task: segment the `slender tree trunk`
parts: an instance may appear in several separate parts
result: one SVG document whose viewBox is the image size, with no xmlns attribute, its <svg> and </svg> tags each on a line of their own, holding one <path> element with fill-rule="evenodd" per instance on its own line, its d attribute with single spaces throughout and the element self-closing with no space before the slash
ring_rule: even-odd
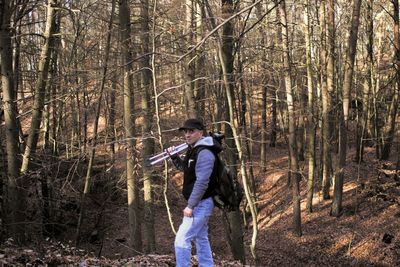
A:
<svg viewBox="0 0 400 267">
<path fill-rule="evenodd" d="M 185 66 L 185 99 L 187 114 L 187 118 L 198 118 L 198 113 L 196 109 L 195 95 L 194 92 L 195 81 L 196 54 L 191 52 L 184 62 Z M 195 1 L 190 0 L 186 0 L 186 36 L 187 34 L 186 41 L 186 50 L 190 50 L 193 44 L 194 40 L 194 15 Z"/>
<path fill-rule="evenodd" d="M 292 189 L 293 199 L 293 227 L 294 233 L 300 236 L 302 235 L 301 224 L 300 194 L 299 184 L 301 177 L 299 171 L 297 156 L 296 137 L 293 96 L 294 94 L 292 86 L 291 70 L 291 66 L 289 52 L 289 43 L 286 12 L 285 1 L 281 1 L 279 7 L 281 23 L 282 39 L 282 49 L 283 55 L 282 55 L 284 71 L 284 82 L 286 90 L 286 95 L 288 114 L 288 125 L 289 131 L 288 136 L 289 146 L 290 168 Z"/>
<path fill-rule="evenodd" d="M 392 145 L 396 130 L 396 121 L 397 113 L 399 105 L 400 85 L 400 46 L 399 23 L 399 4 L 398 0 L 392 0 L 393 6 L 393 15 L 394 25 L 393 29 L 394 35 L 393 39 L 394 49 L 396 77 L 396 83 L 395 83 L 392 95 L 393 95 L 389 110 L 389 115 L 385 126 L 383 130 L 383 135 L 382 142 L 383 144 L 381 156 L 380 158 L 383 160 L 387 160 L 389 158 Z"/>
<path fill-rule="evenodd" d="M 100 86 L 99 95 L 96 108 L 95 119 L 93 123 L 93 136 L 90 153 L 90 156 L 87 168 L 83 193 L 81 197 L 81 204 L 78 222 L 77 226 L 76 243 L 78 246 L 80 239 L 80 234 L 82 225 L 86 210 L 86 199 L 89 193 L 92 176 L 93 167 L 95 158 L 96 148 L 98 136 L 98 127 L 100 116 L 101 110 L 101 106 L 108 68 L 109 55 L 110 53 L 111 36 L 113 21 L 115 9 L 115 0 L 113 0 L 112 5 L 110 18 L 108 26 L 108 31 L 105 50 L 104 61 L 104 65 L 102 69 Z"/>
<path fill-rule="evenodd" d="M 264 73 L 264 76 L 262 80 L 262 88 L 261 121 L 261 126 L 260 163 L 261 171 L 266 172 L 267 150 L 267 110 L 268 108 L 267 103 L 268 85 L 267 87 L 268 82 L 267 69 L 267 55 L 265 50 L 263 48 L 262 54 L 262 58 L 263 64 L 262 62 L 261 68 Z M 266 29 L 262 22 L 259 30 L 259 34 L 261 35 L 261 45 L 262 47 L 266 46 L 267 34 Z M 263 4 L 261 3 L 256 6 L 256 14 L 258 19 L 263 22 L 263 17 L 264 11 Z"/>
<path fill-rule="evenodd" d="M 206 88 L 205 75 L 206 77 L 206 68 L 205 64 L 206 64 L 205 50 L 204 46 L 200 46 L 196 51 L 196 56 L 195 77 L 196 79 L 194 85 L 194 92 L 196 104 L 196 109 L 199 118 L 204 118 L 206 114 L 205 106 Z M 204 36 L 204 30 L 205 12 L 204 7 L 199 1 L 195 1 L 196 12 L 195 21 L 195 35 L 196 43 L 199 43 Z"/>
<path fill-rule="evenodd" d="M 12 53 L 11 30 L 11 10 L 10 1 L 0 1 L 0 51 L 2 96 L 4 114 L 7 162 L 7 174 L 5 203 L 6 209 L 6 221 L 9 226 L 7 230 L 9 235 L 11 235 L 18 243 L 25 243 L 25 224 L 21 223 L 24 221 L 25 196 L 23 188 L 23 181 L 19 178 L 20 174 L 20 166 L 21 162 L 18 138 L 19 135 L 17 123 L 17 115 L 12 60 Z"/>
<path fill-rule="evenodd" d="M 124 101 L 124 126 L 126 142 L 126 169 L 127 181 L 128 203 L 129 227 L 129 236 L 130 244 L 133 250 L 133 254 L 136 254 L 142 250 L 141 224 L 140 205 L 140 200 L 138 182 L 135 173 L 136 157 L 134 136 L 135 138 L 135 118 L 133 113 L 134 107 L 134 99 L 132 75 L 132 54 L 131 37 L 129 0 L 119 0 L 119 16 L 121 35 L 122 41 L 121 41 L 124 71 L 123 89 Z"/>
<path fill-rule="evenodd" d="M 367 67 L 368 65 L 366 80 L 364 84 L 362 96 L 362 110 L 360 118 L 357 125 L 356 150 L 355 161 L 359 163 L 363 161 L 364 147 L 364 139 L 367 134 L 368 125 L 370 108 L 372 101 L 370 101 L 370 97 L 372 89 L 375 85 L 374 78 L 374 56 L 373 52 L 374 36 L 374 25 L 373 8 L 373 4 L 374 0 L 368 0 L 366 9 L 366 27 L 367 43 L 366 47 L 367 51 Z M 374 136 L 370 134 L 369 136 Z"/>
<path fill-rule="evenodd" d="M 310 20 L 310 1 L 306 0 L 306 5 L 304 17 L 305 26 L 306 58 L 307 80 L 308 96 L 308 100 L 307 107 L 308 111 L 307 120 L 307 153 L 308 165 L 307 200 L 307 212 L 313 212 L 313 206 L 314 178 L 315 173 L 314 169 L 315 165 L 315 141 L 316 129 L 314 119 L 314 106 L 315 92 L 313 84 L 313 73 L 312 69 L 311 48 Z"/>
<path fill-rule="evenodd" d="M 270 92 L 271 100 L 271 123 L 270 142 L 269 146 L 271 147 L 275 147 L 276 146 L 277 132 L 278 132 L 277 127 L 277 101 L 278 91 L 276 87 L 272 88 L 271 88 Z"/>
<path fill-rule="evenodd" d="M 349 32 L 348 49 L 346 53 L 346 57 L 344 71 L 344 79 L 342 95 L 343 103 L 340 119 L 339 140 L 339 155 L 338 168 L 336 172 L 334 186 L 333 201 L 331 209 L 331 214 L 337 217 L 341 214 L 342 210 L 343 183 L 344 181 L 344 169 L 346 165 L 347 147 L 347 128 L 349 113 L 349 106 L 353 79 L 354 65 L 356 52 L 359 21 L 361 2 L 361 0 L 354 0 L 353 5 L 353 13 Z"/>
<path fill-rule="evenodd" d="M 151 104 L 152 88 L 152 76 L 151 71 L 149 49 L 150 35 L 149 20 L 150 22 L 149 13 L 149 4 L 148 0 L 142 0 L 141 5 L 141 48 L 142 58 L 140 63 L 142 71 L 142 94 L 141 101 L 143 121 L 142 129 L 143 149 L 143 160 L 154 153 L 154 140 L 152 134 L 152 127 L 154 110 Z M 153 177 L 151 168 L 148 168 L 146 164 L 143 164 L 144 197 L 144 229 L 146 238 L 145 251 L 147 253 L 154 253 L 156 249 L 154 222 L 154 202 L 152 194 L 152 183 Z"/>
<path fill-rule="evenodd" d="M 31 124 L 29 132 L 29 136 L 27 140 L 22 162 L 21 171 L 23 173 L 28 171 L 30 159 L 36 150 L 39 134 L 43 108 L 44 106 L 46 84 L 48 79 L 50 59 L 51 52 L 54 44 L 53 40 L 54 40 L 53 36 L 55 27 L 55 19 L 57 11 L 57 0 L 50 0 L 47 5 L 47 13 L 46 28 L 44 34 L 45 42 L 42 48 L 38 68 L 39 76 L 35 88 L 35 95 L 33 107 Z"/>
<path fill-rule="evenodd" d="M 113 165 L 115 161 L 115 155 L 116 151 L 115 146 L 115 142 L 117 134 L 116 131 L 116 99 L 117 81 L 117 77 L 116 73 L 114 73 L 111 79 L 112 86 L 111 84 L 110 101 L 109 123 L 110 141 L 110 151 L 111 155 L 110 156 L 111 160 L 111 164 Z"/>
<path fill-rule="evenodd" d="M 262 98 L 261 119 L 261 140 L 260 161 L 261 169 L 264 173 L 266 171 L 267 155 L 267 92 L 268 94 L 267 85 L 263 83 L 262 94 Z"/>
<path fill-rule="evenodd" d="M 330 125 L 329 121 L 330 103 L 331 99 L 329 95 L 327 81 L 327 50 L 326 27 L 326 20 L 325 16 L 326 12 L 325 4 L 326 0 L 322 0 L 320 7 L 320 21 L 321 33 L 320 31 L 321 39 L 321 49 L 320 62 L 321 66 L 320 70 L 321 74 L 321 85 L 322 107 L 322 132 L 323 152 L 321 160 L 322 160 L 322 191 L 323 199 L 329 199 L 330 197 L 329 193 L 331 180 L 331 149 L 330 144 L 331 140 L 330 133 Z"/>
<path fill-rule="evenodd" d="M 221 66 L 225 90 L 227 104 L 225 106 L 228 112 L 224 114 L 231 123 L 230 125 L 225 127 L 225 134 L 227 138 L 227 144 L 231 147 L 235 147 L 234 143 L 229 145 L 230 139 L 232 143 L 235 138 L 233 119 L 234 119 L 232 97 L 233 99 L 233 68 L 234 64 L 233 49 L 233 35 L 234 25 L 232 21 L 228 21 L 223 27 L 221 36 L 220 34 L 220 39 L 218 55 Z M 245 254 L 243 240 L 243 233 L 240 210 L 227 214 L 229 227 L 224 227 L 227 234 L 228 240 L 234 259 L 239 260 L 244 264 L 245 262 Z M 225 19 L 229 18 L 233 13 L 233 0 L 222 0 L 221 4 L 222 4 L 221 8 L 222 18 Z M 228 162 L 232 167 L 236 162 L 236 156 L 232 150 L 227 151 Z M 209 18 L 214 18 L 209 3 L 205 1 Z M 211 19 L 212 27 L 215 28 L 216 26 L 214 19 Z M 240 147 L 236 146 L 236 149 L 240 149 Z"/>
</svg>

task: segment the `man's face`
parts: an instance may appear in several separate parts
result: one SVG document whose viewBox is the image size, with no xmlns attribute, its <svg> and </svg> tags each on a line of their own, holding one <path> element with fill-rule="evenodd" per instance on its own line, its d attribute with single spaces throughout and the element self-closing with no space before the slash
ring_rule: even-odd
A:
<svg viewBox="0 0 400 267">
<path fill-rule="evenodd" d="M 185 129 L 184 132 L 185 139 L 187 144 L 192 145 L 194 145 L 203 135 L 203 130 L 195 129 Z"/>
</svg>

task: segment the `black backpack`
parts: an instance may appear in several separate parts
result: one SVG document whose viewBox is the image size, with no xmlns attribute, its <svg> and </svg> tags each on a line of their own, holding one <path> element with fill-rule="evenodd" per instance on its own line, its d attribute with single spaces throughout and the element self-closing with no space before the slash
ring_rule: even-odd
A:
<svg viewBox="0 0 400 267">
<path fill-rule="evenodd" d="M 239 209 L 240 204 L 243 197 L 243 188 L 237 179 L 236 174 L 232 173 L 230 169 L 226 166 L 225 162 L 221 159 L 217 153 L 214 153 L 217 163 L 216 165 L 217 169 L 216 182 L 213 196 L 214 204 L 219 208 L 225 211 L 234 211 Z M 215 141 L 222 145 L 222 140 L 224 139 L 224 135 L 221 133 L 211 133 L 210 131 L 209 135 L 212 136 Z"/>
<path fill-rule="evenodd" d="M 217 179 L 213 197 L 214 203 L 217 207 L 225 211 L 234 211 L 239 209 L 240 203 L 243 197 L 243 189 L 241 185 L 237 180 L 236 175 L 230 171 L 230 170 L 220 158 L 217 154 L 216 156 L 217 164 Z"/>
</svg>

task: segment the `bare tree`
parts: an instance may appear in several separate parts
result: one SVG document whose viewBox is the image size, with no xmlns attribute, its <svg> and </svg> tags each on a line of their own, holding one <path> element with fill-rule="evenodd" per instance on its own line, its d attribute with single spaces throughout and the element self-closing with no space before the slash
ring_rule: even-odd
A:
<svg viewBox="0 0 400 267">
<path fill-rule="evenodd" d="M 103 64 L 102 68 L 101 79 L 100 84 L 99 97 L 97 101 L 95 117 L 93 124 L 93 137 L 91 147 L 89 160 L 86 172 L 84 187 L 83 193 L 81 199 L 81 204 L 77 228 L 76 241 L 78 245 L 81 237 L 80 234 L 83 220 L 85 215 L 86 209 L 86 201 L 90 188 L 90 183 L 92 178 L 92 174 L 95 157 L 97 141 L 98 137 L 98 128 L 102 102 L 104 89 L 106 81 L 106 74 L 107 76 L 109 58 L 111 41 L 111 35 L 114 15 L 115 7 L 115 0 L 113 0 L 112 5 L 110 19 L 108 24 L 108 28 L 105 51 Z"/>
<path fill-rule="evenodd" d="M 301 177 L 300 175 L 297 156 L 296 131 L 295 123 L 293 93 L 294 93 L 292 85 L 291 69 L 291 65 L 289 51 L 289 43 L 287 19 L 285 1 L 281 1 L 279 5 L 280 19 L 282 35 L 282 55 L 284 71 L 284 82 L 286 91 L 286 95 L 288 114 L 288 123 L 289 131 L 288 135 L 289 147 L 290 167 L 289 172 L 291 175 L 293 210 L 293 227 L 294 233 L 300 236 L 302 235 L 301 224 L 300 194 L 299 184 Z"/>
<path fill-rule="evenodd" d="M 23 223 L 24 219 L 23 211 L 24 213 L 25 196 L 23 188 L 23 181 L 20 177 L 20 166 L 21 162 L 20 155 L 18 137 L 19 135 L 17 123 L 16 97 L 14 85 L 14 78 L 12 62 L 12 47 L 11 22 L 12 10 L 11 1 L 0 1 L 0 48 L 1 82 L 2 84 L 4 120 L 6 129 L 5 133 L 6 137 L 7 169 L 7 174 L 5 204 L 6 208 L 7 220 L 9 227 L 9 234 L 15 238 L 17 242 L 21 243 L 25 242 L 25 228 Z"/>
<path fill-rule="evenodd" d="M 233 90 L 233 66 L 234 62 L 233 51 L 233 40 L 234 24 L 232 20 L 227 20 L 232 14 L 233 14 L 233 0 L 223 0 L 221 3 L 221 8 L 222 18 L 226 20 L 226 22 L 223 27 L 222 33 L 219 37 L 219 45 L 218 56 L 222 71 L 225 93 L 227 103 L 225 107 L 227 111 L 225 115 L 231 123 L 225 127 L 225 134 L 228 140 L 227 141 L 228 146 L 233 147 L 236 145 L 234 144 L 229 145 L 228 142 L 232 142 L 232 138 L 235 138 L 233 121 L 234 117 Z M 243 233 L 240 210 L 227 213 L 227 221 L 225 221 L 225 230 L 232 253 L 234 258 L 240 261 L 245 264 L 245 254 L 243 240 Z M 233 151 L 229 150 L 227 152 L 228 163 L 232 166 L 234 166 L 236 162 L 236 158 Z M 209 17 L 213 18 L 212 11 L 207 0 L 205 3 Z M 211 19 L 212 27 L 216 27 L 215 20 Z"/>
<path fill-rule="evenodd" d="M 330 117 L 329 115 L 330 111 L 330 105 L 331 99 L 328 88 L 327 79 L 327 65 L 328 59 L 327 44 L 328 42 L 326 36 L 326 0 L 321 0 L 320 11 L 320 32 L 321 42 L 320 63 L 321 85 L 322 109 L 322 143 L 323 145 L 322 150 L 323 152 L 321 160 L 322 162 L 322 191 L 324 199 L 329 199 L 330 197 L 329 193 L 331 180 L 331 146 Z"/>
<path fill-rule="evenodd" d="M 53 37 L 55 26 L 55 21 L 57 10 L 57 0 L 49 0 L 47 6 L 47 13 L 46 26 L 44 34 L 45 43 L 42 48 L 40 58 L 38 65 L 39 76 L 35 88 L 35 95 L 32 115 L 32 119 L 28 137 L 25 148 L 21 169 L 21 173 L 28 171 L 30 159 L 36 150 L 39 134 L 39 132 L 44 104 L 45 96 L 45 92 L 49 71 L 50 57 L 54 42 L 53 43 L 54 37 Z"/>
<path fill-rule="evenodd" d="M 150 63 L 149 42 L 150 44 L 149 11 L 149 4 L 148 0 L 142 0 L 141 5 L 141 28 L 140 32 L 141 40 L 141 53 L 142 53 L 140 65 L 142 73 L 142 90 L 141 103 L 143 119 L 142 131 L 143 153 L 143 160 L 154 153 L 154 139 L 152 135 L 152 128 L 154 109 L 151 103 L 151 98 L 153 89 L 152 82 L 152 76 Z M 153 177 L 152 170 L 145 164 L 143 164 L 144 200 L 144 229 L 146 238 L 145 253 L 152 253 L 156 250 L 154 222 L 154 202 L 152 194 L 153 188 Z"/>
<path fill-rule="evenodd" d="M 391 100 L 388 112 L 387 122 L 383 130 L 382 137 L 382 150 L 380 158 L 384 160 L 388 159 L 390 154 L 391 148 L 395 134 L 396 124 L 396 119 L 399 105 L 400 91 L 400 49 L 399 16 L 399 4 L 398 0 L 392 0 L 393 6 L 393 23 L 394 21 L 393 30 L 394 35 L 393 37 L 395 70 L 396 80 L 393 91 L 391 94 Z"/>
<path fill-rule="evenodd" d="M 311 53 L 310 13 L 310 2 L 311 1 L 307 0 L 304 12 L 305 43 L 306 55 L 307 82 L 308 96 L 308 100 L 307 107 L 308 111 L 307 120 L 307 134 L 308 170 L 307 197 L 307 211 L 312 212 L 313 207 L 312 200 L 313 202 L 314 181 L 314 177 L 315 173 L 314 169 L 315 163 L 315 144 L 316 126 L 314 120 L 315 115 L 314 113 L 314 109 L 315 91 L 313 83 L 313 73 Z"/>
<path fill-rule="evenodd" d="M 360 14 L 361 0 L 355 0 L 353 3 L 353 13 L 349 33 L 348 45 L 346 55 L 344 73 L 344 79 L 342 91 L 342 107 L 343 109 L 340 116 L 339 153 L 338 168 L 336 172 L 335 177 L 333 200 L 331 211 L 331 214 L 336 217 L 340 215 L 342 211 L 343 183 L 344 179 L 344 169 L 346 165 L 347 145 L 347 138 L 349 111 L 349 106 L 353 79 L 354 65 L 356 52 Z"/>
<path fill-rule="evenodd" d="M 129 227 L 129 236 L 130 244 L 133 249 L 133 254 L 136 254 L 142 250 L 141 223 L 140 204 L 139 187 L 137 179 L 137 175 L 135 175 L 135 169 L 137 154 L 135 150 L 135 120 L 133 112 L 134 108 L 134 98 L 132 74 L 132 62 L 131 29 L 129 1 L 125 0 L 119 0 L 119 15 L 121 43 L 124 71 L 123 91 L 124 107 L 124 127 L 126 142 L 126 169 L 127 183 L 128 201 Z"/>
</svg>

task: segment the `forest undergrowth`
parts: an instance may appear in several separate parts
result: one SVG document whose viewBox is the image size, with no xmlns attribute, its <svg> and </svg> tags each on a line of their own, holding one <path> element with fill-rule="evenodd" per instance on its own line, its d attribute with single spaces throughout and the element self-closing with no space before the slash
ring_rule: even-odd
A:
<svg viewBox="0 0 400 267">
<path fill-rule="evenodd" d="M 306 177 L 301 181 L 302 195 L 302 226 L 303 234 L 300 238 L 292 233 L 292 213 L 291 190 L 287 182 L 287 149 L 283 144 L 269 149 L 268 167 L 264 173 L 255 172 L 258 194 L 258 216 L 259 232 L 257 242 L 258 262 L 252 259 L 249 249 L 252 231 L 249 214 L 244 215 L 244 229 L 247 264 L 253 266 L 400 266 L 400 174 L 395 171 L 396 156 L 387 161 L 379 161 L 374 158 L 373 148 L 366 149 L 364 161 L 358 164 L 351 160 L 355 152 L 350 150 L 348 163 L 345 173 L 343 212 L 339 218 L 330 216 L 331 200 L 323 200 L 318 190 L 314 193 L 313 213 L 305 211 L 306 189 Z M 175 266 L 173 247 L 174 234 L 169 222 L 162 194 L 164 177 L 156 176 L 154 195 L 156 203 L 155 213 L 157 253 L 153 255 L 139 255 L 132 258 L 132 252 L 128 245 L 128 232 L 125 184 L 122 171 L 123 166 L 109 166 L 106 160 L 99 162 L 94 171 L 97 190 L 90 192 L 90 207 L 84 222 L 80 246 L 76 248 L 74 237 L 77 218 L 80 186 L 82 185 L 85 164 L 70 160 L 57 165 L 60 186 L 65 191 L 60 206 L 59 222 L 53 228 L 55 237 L 42 239 L 33 239 L 30 246 L 18 247 L 11 238 L 2 243 L 0 249 L 0 266 Z M 233 261 L 222 225 L 222 214 L 217 208 L 210 222 L 210 235 L 216 266 L 242 266 L 237 262 Z M 180 195 L 181 175 L 173 170 L 171 165 L 168 196 L 175 230 L 179 226 L 182 210 L 185 204 Z M 193 266 L 197 265 L 196 257 L 192 257 Z M 301 171 L 306 174 L 306 168 Z"/>
</svg>

